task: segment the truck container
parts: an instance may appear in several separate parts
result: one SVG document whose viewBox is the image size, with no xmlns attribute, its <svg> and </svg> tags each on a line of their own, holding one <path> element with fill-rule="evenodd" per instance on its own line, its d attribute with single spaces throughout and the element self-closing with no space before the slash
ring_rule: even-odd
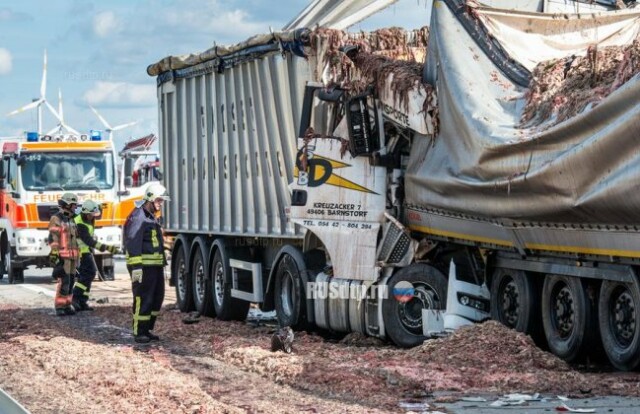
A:
<svg viewBox="0 0 640 414">
<path fill-rule="evenodd" d="M 165 171 L 164 180 L 172 198 L 165 206 L 167 233 L 175 237 L 171 271 L 180 309 L 214 315 L 222 319 L 244 319 L 251 303 L 276 312 L 280 324 L 297 328 L 317 327 L 338 332 L 357 332 L 390 339 L 399 346 L 416 346 L 432 334 L 491 317 L 527 334 L 567 361 L 578 361 L 592 353 L 604 353 L 618 370 L 635 369 L 640 362 L 640 288 L 636 271 L 640 249 L 637 145 L 640 122 L 638 43 L 640 10 L 611 11 L 569 1 L 572 12 L 544 13 L 546 7 L 558 12 L 558 2 L 496 2 L 502 9 L 458 0 L 434 1 L 430 28 L 406 32 L 393 29 L 353 34 L 327 28 L 299 29 L 255 37 L 230 48 L 219 47 L 183 58 L 169 57 L 150 65 L 147 73 L 157 77 L 160 145 Z"/>
</svg>

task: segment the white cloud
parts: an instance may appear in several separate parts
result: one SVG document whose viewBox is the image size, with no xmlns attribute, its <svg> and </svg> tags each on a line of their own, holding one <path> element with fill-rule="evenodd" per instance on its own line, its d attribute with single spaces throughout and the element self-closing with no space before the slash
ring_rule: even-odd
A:
<svg viewBox="0 0 640 414">
<path fill-rule="evenodd" d="M 0 48 L 0 75 L 5 75 L 11 72 L 12 68 L 12 56 L 10 52 L 6 49 L 2 48 Z"/>
<path fill-rule="evenodd" d="M 0 8 L 0 22 L 20 22 L 29 21 L 34 20 L 29 14 L 20 12 L 15 12 L 10 9 L 6 8 Z"/>
<path fill-rule="evenodd" d="M 92 88 L 86 91 L 83 95 L 84 101 L 91 105 L 96 106 L 151 106 L 156 104 L 156 88 L 155 83 L 145 84 L 138 84 L 122 82 L 107 82 L 99 81 L 94 84 Z"/>
<path fill-rule="evenodd" d="M 110 11 L 105 11 L 98 14 L 94 16 L 93 23 L 93 30 L 96 35 L 101 38 L 105 38 L 114 32 L 117 32 L 120 28 L 120 22 L 114 12 Z"/>
</svg>

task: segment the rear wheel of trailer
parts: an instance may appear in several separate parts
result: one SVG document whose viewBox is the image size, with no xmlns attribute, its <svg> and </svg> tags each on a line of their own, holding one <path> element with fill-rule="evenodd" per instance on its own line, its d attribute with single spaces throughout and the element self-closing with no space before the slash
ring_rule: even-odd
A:
<svg viewBox="0 0 640 414">
<path fill-rule="evenodd" d="M 232 283 L 228 253 L 221 244 L 216 247 L 212 263 L 210 267 L 212 286 L 213 303 L 215 310 L 216 316 L 223 321 L 234 320 L 242 321 L 246 319 L 250 306 L 249 302 L 231 297 Z"/>
<path fill-rule="evenodd" d="M 183 312 L 188 312 L 194 310 L 192 290 L 192 279 L 188 269 L 187 256 L 185 250 L 184 242 L 182 239 L 174 244 L 174 250 L 172 253 L 172 259 L 171 276 L 175 286 L 177 306 Z"/>
<path fill-rule="evenodd" d="M 213 304 L 213 298 L 211 294 L 212 289 L 212 285 L 206 260 L 208 249 L 205 241 L 201 238 L 196 238 L 192 246 L 192 250 L 191 271 L 193 294 L 194 306 L 196 311 L 202 315 L 211 316 L 215 316 L 215 310 Z"/>
<path fill-rule="evenodd" d="M 600 289 L 598 310 L 599 314 L 599 326 L 604 349 L 612 365 L 618 369 L 628 371 L 636 369 L 640 364 L 640 284 L 636 276 L 631 283 L 627 283 L 616 281 L 605 280 Z"/>
</svg>

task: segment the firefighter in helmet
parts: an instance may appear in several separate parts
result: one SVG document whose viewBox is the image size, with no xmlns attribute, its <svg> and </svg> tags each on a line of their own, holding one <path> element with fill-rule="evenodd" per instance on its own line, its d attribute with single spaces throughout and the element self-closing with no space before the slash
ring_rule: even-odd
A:
<svg viewBox="0 0 640 414">
<path fill-rule="evenodd" d="M 98 269 L 93 254 L 93 248 L 97 249 L 102 252 L 108 251 L 112 254 L 116 254 L 119 250 L 117 246 L 103 244 L 94 237 L 94 227 L 96 218 L 101 215 L 101 209 L 99 204 L 92 200 L 88 199 L 83 202 L 81 207 L 80 214 L 75 217 L 74 220 L 77 226 L 78 238 L 78 242 L 80 253 L 80 264 L 78 268 L 78 277 L 73 289 L 73 306 L 76 311 L 92 311 L 93 309 L 88 303 L 89 296 L 92 282 Z"/>
<path fill-rule="evenodd" d="M 169 199 L 166 189 L 161 183 L 154 182 L 149 185 L 141 202 L 137 204 L 126 220 L 124 228 L 124 243 L 127 265 L 132 281 L 133 303 L 133 331 L 135 343 L 147 343 L 153 340 L 159 340 L 158 336 L 152 333 L 164 299 L 165 288 L 164 281 L 164 267 L 166 263 L 162 228 L 158 216 L 164 201 Z"/>
<path fill-rule="evenodd" d="M 51 217 L 49 224 L 49 234 L 48 241 L 51 250 L 49 256 L 50 263 L 53 268 L 52 276 L 57 280 L 56 292 L 54 302 L 55 309 L 58 316 L 71 315 L 75 314 L 75 310 L 72 304 L 72 292 L 76 270 L 79 258 L 79 252 L 77 234 L 77 228 L 74 218 L 78 202 L 78 197 L 74 193 L 66 192 L 58 201 L 59 211 Z"/>
</svg>

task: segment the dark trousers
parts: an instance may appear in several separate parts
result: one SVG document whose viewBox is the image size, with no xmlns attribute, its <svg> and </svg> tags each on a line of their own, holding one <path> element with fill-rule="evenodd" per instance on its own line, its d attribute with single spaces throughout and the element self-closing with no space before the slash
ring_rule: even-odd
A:
<svg viewBox="0 0 640 414">
<path fill-rule="evenodd" d="M 80 265 L 78 268 L 78 276 L 73 289 L 73 301 L 82 304 L 86 304 L 90 295 L 91 284 L 97 272 L 97 270 L 94 259 L 90 253 L 85 253 L 81 256 Z"/>
<path fill-rule="evenodd" d="M 69 264 L 64 261 L 60 261 L 53 269 L 52 275 L 57 281 L 56 291 L 54 301 L 54 305 L 56 309 L 62 309 L 67 308 L 71 305 L 72 299 L 72 291 L 74 283 L 74 275 L 66 270 L 73 268 L 73 272 L 75 273 L 75 266 Z"/>
<path fill-rule="evenodd" d="M 155 323 L 163 302 L 165 293 L 164 270 L 162 266 L 149 266 L 143 267 L 142 282 L 132 282 L 133 302 L 133 333 L 135 336 L 140 335 L 145 335 L 150 331 L 154 329 Z"/>
</svg>

